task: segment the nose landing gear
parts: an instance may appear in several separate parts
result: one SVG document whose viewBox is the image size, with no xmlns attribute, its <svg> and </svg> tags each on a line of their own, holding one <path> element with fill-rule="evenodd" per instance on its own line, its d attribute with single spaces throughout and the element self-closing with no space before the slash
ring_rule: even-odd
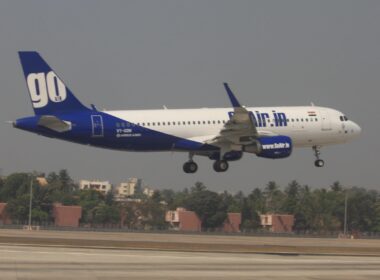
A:
<svg viewBox="0 0 380 280">
<path fill-rule="evenodd" d="M 322 147 L 318 146 L 313 146 L 313 148 L 316 159 L 314 163 L 315 166 L 318 167 L 323 167 L 324 165 L 324 160 L 320 159 L 320 148 Z"/>
</svg>

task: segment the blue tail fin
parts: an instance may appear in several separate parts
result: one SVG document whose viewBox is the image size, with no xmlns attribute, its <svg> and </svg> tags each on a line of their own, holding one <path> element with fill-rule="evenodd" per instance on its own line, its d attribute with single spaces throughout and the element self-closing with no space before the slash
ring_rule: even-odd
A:
<svg viewBox="0 0 380 280">
<path fill-rule="evenodd" d="M 51 115 L 81 110 L 90 110 L 82 104 L 72 93 L 63 82 L 37 52 L 29 51 L 21 51 L 19 55 L 24 74 L 34 110 L 36 115 Z"/>
</svg>

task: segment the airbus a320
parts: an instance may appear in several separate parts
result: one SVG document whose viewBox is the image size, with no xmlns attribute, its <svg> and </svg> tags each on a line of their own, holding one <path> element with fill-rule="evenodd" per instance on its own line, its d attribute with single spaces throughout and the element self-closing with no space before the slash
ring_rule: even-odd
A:
<svg viewBox="0 0 380 280">
<path fill-rule="evenodd" d="M 213 161 L 213 169 L 217 172 L 226 172 L 229 166 L 229 162 L 241 159 L 244 153 L 253 154 L 261 158 L 282 159 L 290 156 L 294 148 L 303 147 L 310 147 L 314 152 L 316 167 L 324 167 L 324 162 L 320 157 L 320 150 L 322 146 L 344 143 L 358 136 L 361 132 L 360 126 L 348 119 L 344 113 L 334 109 L 316 106 L 268 107 L 246 107 L 241 105 L 226 82 L 224 86 L 232 106 L 227 108 L 173 109 L 112 111 L 99 110 L 94 106 L 86 107 L 77 99 L 65 84 L 36 51 L 21 51 L 19 55 L 35 115 L 18 119 L 13 122 L 14 127 L 45 136 L 97 147 L 126 151 L 150 152 L 155 151 L 176 151 L 188 153 L 188 159 L 183 166 L 184 173 L 195 173 L 198 168 L 193 156 L 204 156 Z"/>
</svg>

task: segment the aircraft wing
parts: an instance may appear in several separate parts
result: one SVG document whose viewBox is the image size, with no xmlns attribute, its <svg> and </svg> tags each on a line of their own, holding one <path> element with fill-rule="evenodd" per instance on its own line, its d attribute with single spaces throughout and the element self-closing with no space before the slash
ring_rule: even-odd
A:
<svg viewBox="0 0 380 280">
<path fill-rule="evenodd" d="M 255 122 L 252 115 L 246 108 L 241 105 L 229 87 L 227 83 L 223 83 L 234 110 L 233 114 L 218 135 L 211 139 L 206 141 L 207 144 L 216 145 L 221 147 L 224 146 L 226 150 L 234 150 L 230 147 L 231 148 L 227 148 L 232 145 L 237 145 L 239 146 L 251 144 L 257 137 L 258 133 Z"/>
<path fill-rule="evenodd" d="M 60 133 L 65 132 L 71 130 L 72 126 L 71 122 L 65 121 L 58 118 L 54 116 L 48 115 L 44 115 L 42 116 L 41 116 L 38 122 L 38 125 Z"/>
</svg>

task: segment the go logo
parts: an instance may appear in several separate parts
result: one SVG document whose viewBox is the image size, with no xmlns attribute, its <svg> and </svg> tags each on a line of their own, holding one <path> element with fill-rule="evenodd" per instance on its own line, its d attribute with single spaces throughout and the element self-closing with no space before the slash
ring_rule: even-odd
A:
<svg viewBox="0 0 380 280">
<path fill-rule="evenodd" d="M 64 84 L 57 76 L 52 70 L 45 75 L 45 73 L 32 73 L 28 75 L 27 79 L 27 83 L 34 108 L 42 108 L 48 104 L 49 100 L 55 103 L 63 102 L 67 98 L 67 93 L 66 88 Z"/>
</svg>

